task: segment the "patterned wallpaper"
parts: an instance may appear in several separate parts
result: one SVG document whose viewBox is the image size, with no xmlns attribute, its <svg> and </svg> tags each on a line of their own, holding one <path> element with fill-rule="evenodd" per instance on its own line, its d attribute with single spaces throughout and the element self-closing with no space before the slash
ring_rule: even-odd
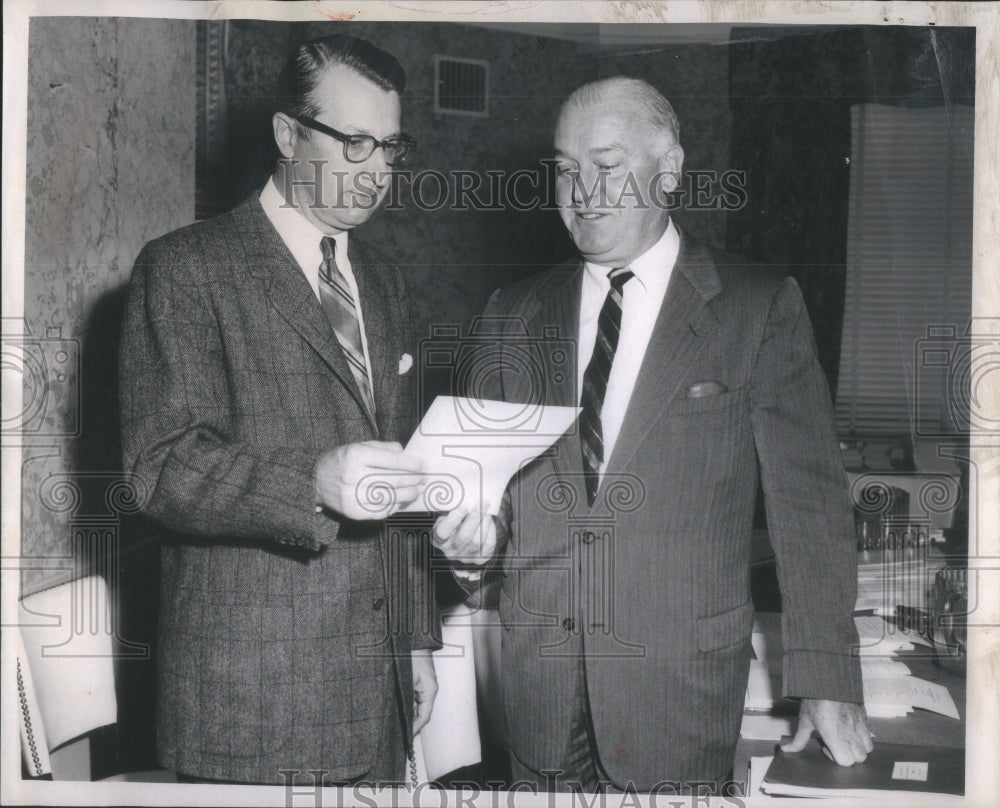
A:
<svg viewBox="0 0 1000 808">
<path fill-rule="evenodd" d="M 26 346 L 23 474 L 22 479 L 22 548 L 27 557 L 52 559 L 68 554 L 74 530 L 84 538 L 115 539 L 117 515 L 130 509 L 129 492 L 119 486 L 115 372 L 121 293 L 135 257 L 144 241 L 191 221 L 193 214 L 194 163 L 194 22 L 183 21 L 35 17 L 29 31 L 28 121 L 26 191 L 24 328 L 34 343 Z M 24 576 L 27 591 L 65 577 L 64 562 L 52 560 Z"/>
</svg>

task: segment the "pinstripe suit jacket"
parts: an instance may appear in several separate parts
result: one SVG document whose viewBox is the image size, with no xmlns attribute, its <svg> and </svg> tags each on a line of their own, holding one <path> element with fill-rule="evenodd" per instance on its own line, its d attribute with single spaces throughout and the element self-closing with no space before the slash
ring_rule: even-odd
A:
<svg viewBox="0 0 1000 808">
<path fill-rule="evenodd" d="M 503 692 L 510 750 L 533 769 L 556 768 L 566 753 L 581 651 L 600 762 L 617 785 L 647 789 L 662 781 L 718 780 L 731 770 L 748 671 L 753 610 L 749 590 L 749 548 L 758 474 L 763 481 L 783 600 L 785 694 L 861 702 L 860 668 L 850 649 L 857 637 L 851 616 L 856 586 L 853 526 L 846 479 L 835 437 L 829 392 L 816 358 L 810 323 L 795 281 L 682 237 L 680 253 L 595 505 L 587 508 L 578 434 L 566 434 L 550 452 L 521 471 L 508 491 L 510 528 L 503 557 L 501 595 Z M 486 314 L 507 319 L 495 394 L 506 400 L 576 404 L 576 368 L 566 366 L 558 338 L 576 340 L 583 265 L 573 261 L 496 293 Z M 719 394 L 689 398 L 689 388 L 708 380 Z"/>
<path fill-rule="evenodd" d="M 413 705 L 409 647 L 432 644 L 427 636 L 408 637 L 396 629 L 405 610 L 421 608 L 426 595 L 401 542 L 388 542 L 382 524 L 341 521 L 315 509 L 315 464 L 322 453 L 343 444 L 377 438 L 405 442 L 415 424 L 415 375 L 399 376 L 401 354 L 412 352 L 409 306 L 400 271 L 354 237 L 349 241 L 369 342 L 378 423 L 369 420 L 347 362 L 311 288 L 254 196 L 232 211 L 150 242 L 137 258 L 129 289 L 123 328 L 120 370 L 124 463 L 147 493 L 143 510 L 169 531 L 162 550 L 157 733 L 161 763 L 190 775 L 228 780 L 281 783 L 280 769 L 325 769 L 333 780 L 365 774 L 373 762 L 387 696 L 397 688 L 407 714 Z"/>
</svg>

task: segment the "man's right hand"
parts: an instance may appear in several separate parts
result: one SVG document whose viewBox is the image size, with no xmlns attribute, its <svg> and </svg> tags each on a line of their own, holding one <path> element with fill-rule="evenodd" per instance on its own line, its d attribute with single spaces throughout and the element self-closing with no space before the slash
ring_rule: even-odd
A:
<svg viewBox="0 0 1000 808">
<path fill-rule="evenodd" d="M 432 537 L 432 543 L 453 561 L 464 564 L 483 565 L 487 563 L 495 552 L 497 535 L 495 519 L 492 515 L 476 510 L 471 511 L 459 509 L 438 518 L 434 526 Z"/>
<path fill-rule="evenodd" d="M 423 491 L 425 483 L 421 460 L 404 454 L 402 446 L 395 442 L 367 441 L 338 447 L 321 456 L 316 467 L 316 495 L 318 504 L 352 520 L 373 520 L 384 519 L 415 500 Z"/>
</svg>

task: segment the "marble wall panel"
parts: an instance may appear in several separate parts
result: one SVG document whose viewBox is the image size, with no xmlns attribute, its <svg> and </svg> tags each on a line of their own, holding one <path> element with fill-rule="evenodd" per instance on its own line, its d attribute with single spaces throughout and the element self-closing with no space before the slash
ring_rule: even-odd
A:
<svg viewBox="0 0 1000 808">
<path fill-rule="evenodd" d="M 119 467 L 115 370 L 122 291 L 140 247 L 149 239 L 192 221 L 194 194 L 194 142 L 195 29 L 192 21 L 64 17 L 32 19 L 29 34 L 29 76 L 26 193 L 24 326 L 46 363 L 25 377 L 26 395 L 41 403 L 26 424 L 22 487 L 22 549 L 26 556 L 46 558 L 70 555 L 73 529 L 84 519 L 116 516 L 105 496 Z M 43 585 L 54 573 L 45 570 L 26 574 L 26 590 Z"/>
</svg>

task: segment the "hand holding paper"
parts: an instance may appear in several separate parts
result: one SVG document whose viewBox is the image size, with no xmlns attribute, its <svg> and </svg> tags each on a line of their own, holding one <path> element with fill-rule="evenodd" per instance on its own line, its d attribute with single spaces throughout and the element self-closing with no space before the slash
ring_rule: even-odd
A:
<svg viewBox="0 0 1000 808">
<path fill-rule="evenodd" d="M 370 520 L 383 519 L 417 498 L 423 492 L 424 484 L 420 459 L 404 453 L 400 444 L 393 442 L 367 441 L 338 447 L 320 456 L 316 466 L 316 503 L 352 520 Z"/>
<path fill-rule="evenodd" d="M 452 513 L 461 509 L 466 514 L 477 512 L 496 515 L 506 485 L 518 470 L 546 450 L 572 425 L 580 408 L 515 403 L 440 396 L 432 404 L 406 448 L 404 455 L 420 460 L 427 477 L 427 484 L 421 495 L 402 510 Z M 441 533 L 442 538 L 448 538 L 456 525 L 449 523 Z"/>
<path fill-rule="evenodd" d="M 483 565 L 489 561 L 496 549 L 496 527 L 493 515 L 477 510 L 467 511 L 461 508 L 441 517 L 435 523 L 432 541 L 450 560 L 464 564 Z"/>
</svg>

